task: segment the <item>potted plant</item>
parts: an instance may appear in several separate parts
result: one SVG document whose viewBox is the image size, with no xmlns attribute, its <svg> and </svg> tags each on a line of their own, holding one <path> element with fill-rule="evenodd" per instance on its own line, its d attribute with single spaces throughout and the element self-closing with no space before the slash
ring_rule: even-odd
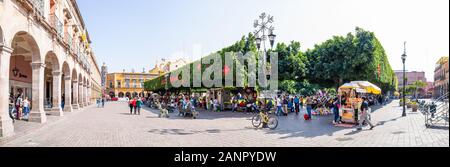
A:
<svg viewBox="0 0 450 167">
<path fill-rule="evenodd" d="M 408 109 L 411 108 L 412 108 L 412 102 L 411 101 L 407 101 L 407 103 L 406 104 Z"/>
<path fill-rule="evenodd" d="M 412 101 L 411 106 L 413 112 L 417 112 L 418 110 L 419 104 L 418 106 L 417 102 L 413 102 Z"/>
<path fill-rule="evenodd" d="M 401 107 L 402 106 L 404 105 L 403 100 L 404 99 L 400 99 L 400 103 L 399 101 Z M 410 102 L 409 98 L 408 100 L 407 98 L 406 101 L 407 107 Z"/>
</svg>

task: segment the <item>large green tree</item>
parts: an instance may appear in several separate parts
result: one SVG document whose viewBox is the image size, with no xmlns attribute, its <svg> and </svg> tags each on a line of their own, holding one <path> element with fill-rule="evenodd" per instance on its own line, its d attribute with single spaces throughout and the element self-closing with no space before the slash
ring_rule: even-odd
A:
<svg viewBox="0 0 450 167">
<path fill-rule="evenodd" d="M 307 74 L 314 83 L 318 83 L 324 87 L 336 87 L 346 82 L 358 80 L 366 80 L 378 85 L 385 91 L 391 90 L 395 90 L 396 86 L 396 77 L 390 65 L 384 49 L 374 33 L 357 27 L 355 36 L 350 33 L 345 36 L 335 36 L 321 44 L 317 45 L 305 53 L 309 61 Z"/>
</svg>

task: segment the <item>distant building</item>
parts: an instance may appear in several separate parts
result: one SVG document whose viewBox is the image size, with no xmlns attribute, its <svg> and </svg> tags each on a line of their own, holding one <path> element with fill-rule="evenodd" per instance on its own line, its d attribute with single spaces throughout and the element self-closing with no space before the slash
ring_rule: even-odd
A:
<svg viewBox="0 0 450 167">
<path fill-rule="evenodd" d="M 144 84 L 147 81 L 160 76 L 160 73 L 156 73 L 152 71 L 148 73 L 125 72 L 117 73 L 113 73 L 107 74 L 106 79 L 106 90 L 111 98 L 117 97 L 118 98 L 122 98 L 126 97 L 130 98 L 135 97 L 147 97 L 149 93 L 145 91 Z"/>
<path fill-rule="evenodd" d="M 105 63 L 104 62 L 101 68 L 101 84 L 102 88 L 105 88 L 106 82 L 106 76 L 108 72 L 108 71 L 107 67 Z"/>
<path fill-rule="evenodd" d="M 180 58 L 175 60 L 169 61 L 171 60 L 162 59 L 161 62 L 158 62 L 156 63 L 156 67 L 161 70 L 165 73 L 176 70 L 190 63 L 191 62 L 187 60 L 182 58 Z"/>
<path fill-rule="evenodd" d="M 429 98 L 433 97 L 434 87 L 434 82 L 427 82 L 427 86 L 424 90 L 424 91 L 426 95 L 426 96 L 424 97 Z"/>
<path fill-rule="evenodd" d="M 436 64 L 435 72 L 434 77 L 434 91 L 433 96 L 436 98 L 441 96 L 448 92 L 449 82 L 449 57 L 443 57 L 439 59 L 439 60 Z"/>
<path fill-rule="evenodd" d="M 425 72 L 413 71 L 409 72 L 408 70 L 406 73 L 407 86 L 413 85 L 414 82 L 418 81 L 422 81 L 426 83 L 427 83 L 427 80 L 425 76 Z M 403 71 L 395 71 L 398 81 L 398 86 L 399 90 L 402 90 L 403 86 L 404 88 L 403 81 Z M 420 90 L 419 89 L 418 96 L 422 97 L 426 96 L 426 93 L 425 88 Z"/>
</svg>

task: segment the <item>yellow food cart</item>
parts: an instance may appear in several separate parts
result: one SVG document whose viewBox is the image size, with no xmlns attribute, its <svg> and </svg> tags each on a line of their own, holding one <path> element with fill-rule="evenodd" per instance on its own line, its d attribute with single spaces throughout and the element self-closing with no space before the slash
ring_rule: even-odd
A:
<svg viewBox="0 0 450 167">
<path fill-rule="evenodd" d="M 381 94 L 381 89 L 375 85 L 367 81 L 352 81 L 354 82 L 347 83 L 343 85 L 340 87 L 338 92 L 341 103 L 340 111 L 341 121 L 345 123 L 357 123 L 356 120 L 355 115 L 356 117 L 355 109 L 360 108 L 360 106 L 362 102 L 362 97 L 368 94 L 374 94 L 378 95 Z M 358 116 L 360 115 L 359 113 Z"/>
</svg>

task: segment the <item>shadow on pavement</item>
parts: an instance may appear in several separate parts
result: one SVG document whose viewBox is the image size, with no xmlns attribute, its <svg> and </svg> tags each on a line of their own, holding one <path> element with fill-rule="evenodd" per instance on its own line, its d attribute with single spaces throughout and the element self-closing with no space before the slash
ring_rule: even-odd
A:
<svg viewBox="0 0 450 167">
<path fill-rule="evenodd" d="M 232 112 L 227 111 L 223 112 L 218 112 L 204 111 L 200 110 L 199 113 L 198 117 L 195 119 L 202 120 L 211 120 L 229 118 L 246 118 L 246 120 L 251 121 L 252 116 L 253 118 L 254 113 L 250 113 Z M 171 119 L 182 120 L 187 119 L 185 120 L 190 120 L 193 118 L 187 117 L 183 117 L 178 115 L 179 113 L 177 112 L 173 112 L 175 113 L 169 113 L 170 118 L 163 118 L 166 119 Z M 146 107 L 142 107 L 142 111 L 152 113 L 156 115 L 160 114 L 159 113 L 159 110 Z M 149 116 L 146 118 L 159 118 L 157 117 Z"/>
</svg>

